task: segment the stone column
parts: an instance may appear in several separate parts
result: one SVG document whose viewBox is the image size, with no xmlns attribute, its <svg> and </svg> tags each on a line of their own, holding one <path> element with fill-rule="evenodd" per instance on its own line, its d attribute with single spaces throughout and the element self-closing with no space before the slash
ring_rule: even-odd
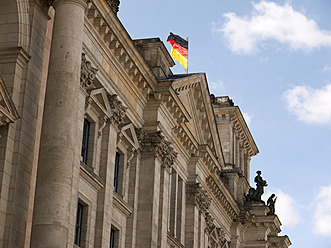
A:
<svg viewBox="0 0 331 248">
<path fill-rule="evenodd" d="M 73 201 L 77 201 L 77 197 L 72 197 L 72 187 L 75 182 L 74 173 L 74 166 L 80 163 L 80 158 L 81 138 L 79 133 L 78 120 L 78 114 L 83 106 L 78 105 L 78 99 L 79 93 L 84 17 L 84 10 L 86 6 L 85 0 L 55 0 L 53 4 L 55 11 L 54 27 L 49 70 L 45 101 L 38 170 L 37 175 L 36 192 L 33 221 L 31 247 L 72 247 L 73 244 L 68 243 L 68 234 L 74 223 L 70 223 L 70 207 Z"/>
</svg>

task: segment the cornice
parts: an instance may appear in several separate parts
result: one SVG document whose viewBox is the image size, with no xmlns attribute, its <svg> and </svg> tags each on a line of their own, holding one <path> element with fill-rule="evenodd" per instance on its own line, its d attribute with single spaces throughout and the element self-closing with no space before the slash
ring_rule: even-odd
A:
<svg viewBox="0 0 331 248">
<path fill-rule="evenodd" d="M 209 176 L 208 176 L 206 180 L 206 184 L 207 186 L 218 200 L 218 201 L 225 210 L 227 213 L 231 218 L 231 219 L 235 219 L 239 215 L 240 211 L 240 209 L 236 201 L 232 195 L 227 188 L 220 179 L 218 175 L 214 173 Z"/>
<path fill-rule="evenodd" d="M 227 114 L 228 115 L 228 119 L 224 120 L 219 120 L 217 121 L 221 123 L 226 122 L 230 122 L 234 129 L 235 129 L 236 133 L 241 139 L 243 143 L 244 146 L 249 153 L 250 156 L 254 156 L 259 153 L 259 151 L 251 133 L 243 116 L 238 106 L 230 106 L 226 107 L 222 106 L 219 106 L 216 104 L 213 105 L 214 110 L 217 115 L 223 114 Z"/>
<path fill-rule="evenodd" d="M 135 83 L 141 91 L 145 91 L 145 95 L 149 93 L 149 92 L 145 90 L 154 91 L 157 84 L 157 80 L 152 71 L 146 63 L 144 59 L 132 42 L 131 38 L 117 17 L 109 7 L 105 0 L 95 1 L 97 0 L 91 0 L 87 5 L 86 17 L 92 25 L 89 26 L 96 31 L 94 32 L 101 37 L 110 50 L 113 55 L 122 65 L 130 77 L 133 83 Z"/>
</svg>

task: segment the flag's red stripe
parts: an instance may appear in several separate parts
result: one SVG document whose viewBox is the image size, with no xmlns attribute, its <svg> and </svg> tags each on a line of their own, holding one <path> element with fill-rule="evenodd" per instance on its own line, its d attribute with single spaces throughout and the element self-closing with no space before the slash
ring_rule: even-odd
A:
<svg viewBox="0 0 331 248">
<path fill-rule="evenodd" d="M 188 49 L 184 48 L 177 43 L 173 40 L 169 40 L 166 42 L 168 42 L 172 45 L 173 49 L 175 49 L 183 56 L 188 59 Z"/>
</svg>

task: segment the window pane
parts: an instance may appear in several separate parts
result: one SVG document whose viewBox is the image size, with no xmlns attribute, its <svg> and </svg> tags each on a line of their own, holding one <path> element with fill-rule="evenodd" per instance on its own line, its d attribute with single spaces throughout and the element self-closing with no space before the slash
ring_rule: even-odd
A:
<svg viewBox="0 0 331 248">
<path fill-rule="evenodd" d="M 81 245 L 81 234 L 82 228 L 83 212 L 83 205 L 79 203 L 78 204 L 77 210 L 76 225 L 75 240 L 75 244 L 79 246 Z"/>
<path fill-rule="evenodd" d="M 110 248 L 114 248 L 115 246 L 115 231 L 112 227 L 111 229 L 110 240 Z"/>
<path fill-rule="evenodd" d="M 115 160 L 114 176 L 114 191 L 117 192 L 118 192 L 118 182 L 119 168 L 120 154 L 117 152 L 116 151 Z"/>
<path fill-rule="evenodd" d="M 84 119 L 83 135 L 82 144 L 82 149 L 81 154 L 83 161 L 83 163 L 87 164 L 88 147 L 88 143 L 90 128 L 90 122 L 86 119 Z"/>
</svg>

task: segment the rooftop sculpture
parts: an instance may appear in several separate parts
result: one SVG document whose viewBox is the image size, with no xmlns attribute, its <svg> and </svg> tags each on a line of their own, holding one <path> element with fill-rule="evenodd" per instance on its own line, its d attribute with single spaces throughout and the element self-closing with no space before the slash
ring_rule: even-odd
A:
<svg viewBox="0 0 331 248">
<path fill-rule="evenodd" d="M 246 196 L 246 202 L 257 202 L 264 203 L 264 202 L 261 198 L 264 192 L 264 187 L 268 186 L 268 185 L 265 179 L 264 181 L 261 175 L 263 173 L 259 170 L 255 173 L 257 173 L 257 175 L 254 180 L 254 181 L 256 184 L 256 188 L 255 190 L 252 186 L 249 191 L 249 192 Z"/>
</svg>

